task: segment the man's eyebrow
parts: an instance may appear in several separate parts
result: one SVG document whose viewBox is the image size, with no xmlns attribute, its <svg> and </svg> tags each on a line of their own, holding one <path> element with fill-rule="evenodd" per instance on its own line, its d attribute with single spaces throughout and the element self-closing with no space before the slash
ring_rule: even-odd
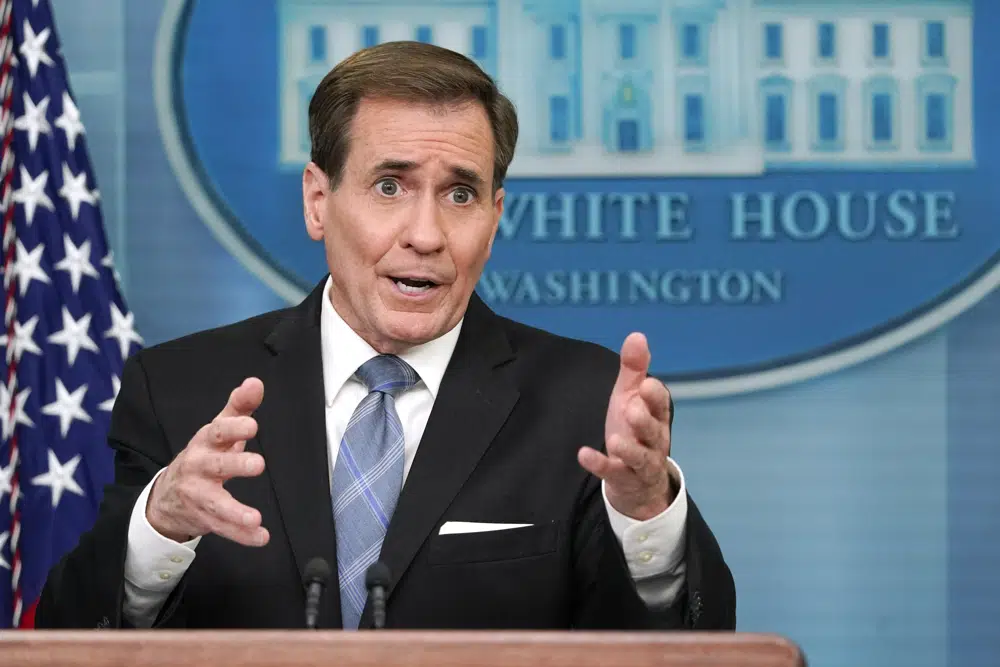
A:
<svg viewBox="0 0 1000 667">
<path fill-rule="evenodd" d="M 478 188 L 483 187 L 485 183 L 484 179 L 475 170 L 457 166 L 453 166 L 452 169 L 453 174 L 460 179 L 470 183 Z"/>
<path fill-rule="evenodd" d="M 398 172 L 412 171 L 419 165 L 413 161 L 397 159 L 388 159 L 380 162 L 374 166 L 371 173 Z M 476 171 L 469 168 L 458 166 L 452 166 L 451 171 L 454 176 L 475 186 L 481 189 L 485 184 L 485 179 Z"/>
<path fill-rule="evenodd" d="M 377 164 L 372 170 L 372 172 L 401 171 L 408 171 L 413 169 L 417 166 L 415 162 L 411 161 L 395 159 L 390 159 L 388 160 L 384 160 Z"/>
</svg>

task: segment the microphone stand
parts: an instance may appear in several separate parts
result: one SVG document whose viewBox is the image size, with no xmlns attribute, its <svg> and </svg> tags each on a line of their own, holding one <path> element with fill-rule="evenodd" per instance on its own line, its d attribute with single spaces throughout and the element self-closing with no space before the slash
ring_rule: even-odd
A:
<svg viewBox="0 0 1000 667">
<path fill-rule="evenodd" d="M 317 557 L 309 561 L 306 567 L 303 579 L 306 590 L 305 621 L 305 629 L 317 629 L 320 599 L 324 588 L 331 573 L 330 565 L 323 558 Z"/>
<path fill-rule="evenodd" d="M 388 568 L 383 562 L 379 561 L 370 566 L 366 574 L 365 584 L 372 602 L 373 612 L 374 629 L 384 629 L 386 620 L 386 601 L 387 589 L 390 583 L 390 573 Z"/>
</svg>

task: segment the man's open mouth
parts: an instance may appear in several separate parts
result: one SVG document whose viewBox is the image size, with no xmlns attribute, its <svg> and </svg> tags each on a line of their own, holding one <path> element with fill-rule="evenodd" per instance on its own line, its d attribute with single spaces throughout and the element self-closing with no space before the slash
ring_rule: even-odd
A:
<svg viewBox="0 0 1000 667">
<path fill-rule="evenodd" d="M 410 295 L 416 295 L 424 293 L 437 286 L 437 283 L 430 280 L 422 279 L 399 277 L 390 277 L 402 293 Z"/>
</svg>

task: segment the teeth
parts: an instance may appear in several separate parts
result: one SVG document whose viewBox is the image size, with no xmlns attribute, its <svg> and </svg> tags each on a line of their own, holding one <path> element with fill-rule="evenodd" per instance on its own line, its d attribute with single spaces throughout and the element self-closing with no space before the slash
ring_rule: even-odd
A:
<svg viewBox="0 0 1000 667">
<path fill-rule="evenodd" d="M 403 294 L 415 295 L 423 293 L 431 288 L 431 284 L 425 284 L 421 286 L 414 286 L 408 285 L 402 281 L 396 280 L 395 283 Z"/>
</svg>

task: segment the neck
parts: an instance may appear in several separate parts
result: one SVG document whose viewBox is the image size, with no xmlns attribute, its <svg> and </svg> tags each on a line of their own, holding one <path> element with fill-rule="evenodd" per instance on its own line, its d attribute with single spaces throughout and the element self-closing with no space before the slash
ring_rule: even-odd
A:
<svg viewBox="0 0 1000 667">
<path fill-rule="evenodd" d="M 334 309 L 347 326 L 378 353 L 383 354 L 400 355 L 412 348 L 416 344 L 379 335 L 363 325 L 352 309 L 338 298 L 338 293 L 334 285 L 332 284 L 327 296 Z"/>
</svg>

